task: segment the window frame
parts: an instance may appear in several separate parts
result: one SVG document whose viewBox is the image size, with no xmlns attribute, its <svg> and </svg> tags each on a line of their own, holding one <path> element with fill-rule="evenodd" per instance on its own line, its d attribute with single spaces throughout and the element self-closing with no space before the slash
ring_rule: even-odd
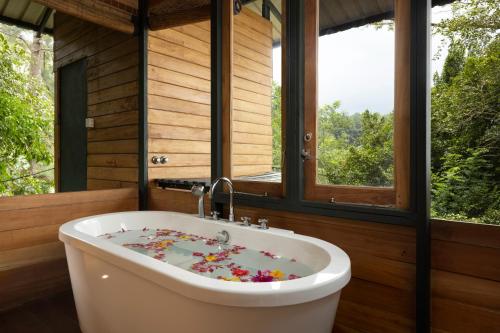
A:
<svg viewBox="0 0 500 333">
<path fill-rule="evenodd" d="M 286 98 L 285 94 L 287 82 L 284 69 L 286 68 L 286 58 L 284 54 L 286 47 L 286 1 L 282 2 L 282 17 L 281 25 L 282 55 L 281 59 L 282 65 L 282 93 L 281 100 L 282 124 L 281 128 L 282 148 L 282 156 L 281 183 L 274 182 L 252 181 L 232 178 L 232 126 L 233 98 L 233 86 L 232 82 L 233 72 L 234 32 L 234 15 L 227 15 L 228 12 L 234 13 L 232 1 L 229 1 L 224 7 L 223 19 L 226 26 L 230 26 L 232 29 L 223 29 L 223 34 L 222 38 L 223 46 L 223 54 L 226 60 L 222 62 L 223 70 L 223 76 L 222 80 L 223 92 L 222 123 L 222 153 L 223 159 L 222 163 L 223 175 L 231 179 L 235 190 L 241 194 L 251 195 L 261 197 L 271 197 L 280 198 L 284 197 L 286 172 L 285 153 L 285 146 L 286 108 L 285 106 Z"/>
<path fill-rule="evenodd" d="M 288 83 L 281 93 L 289 97 L 284 100 L 286 120 L 284 127 L 285 132 L 283 142 L 286 152 L 284 156 L 286 171 L 283 175 L 283 197 L 266 197 L 245 193 L 235 193 L 236 207 L 242 206 L 285 211 L 293 213 L 317 215 L 343 219 L 360 220 L 378 223 L 405 226 L 416 226 L 427 213 L 429 193 L 429 117 L 430 58 L 428 56 L 429 26 L 428 15 L 424 12 L 430 8 L 430 3 L 422 3 L 418 0 L 407 0 L 410 4 L 410 18 L 406 25 L 408 30 L 404 36 L 409 46 L 406 55 L 410 58 L 409 75 L 409 127 L 408 134 L 410 142 L 407 154 L 409 155 L 408 180 L 409 193 L 407 199 L 408 209 L 346 203 L 334 203 L 304 200 L 304 167 L 301 158 L 304 111 L 304 74 L 306 46 L 305 41 L 305 16 L 307 0 L 285 0 L 287 5 L 286 18 L 288 23 L 285 28 L 287 37 L 284 55 L 286 62 L 283 72 Z M 222 89 L 222 79 L 224 75 L 222 61 L 225 53 L 222 32 L 229 25 L 221 19 L 223 9 L 226 5 L 226 1 L 218 0 L 212 4 L 212 41 L 211 45 L 212 63 L 212 101 L 211 105 L 212 139 L 212 181 L 223 175 L 222 166 L 222 118 L 222 100 L 227 91 Z M 229 194 L 217 190 L 214 197 L 214 208 L 229 204 Z"/>
<path fill-rule="evenodd" d="M 411 17 L 409 0 L 394 0 L 395 44 L 394 116 L 393 154 L 394 158 L 394 185 L 390 187 L 360 186 L 346 185 L 331 185 L 317 184 L 317 115 L 319 110 L 318 105 L 318 47 L 320 34 L 319 29 L 319 0 L 305 0 L 305 25 L 304 38 L 307 51 L 304 56 L 305 65 L 304 96 L 304 133 L 309 132 L 313 134 L 310 141 L 304 142 L 304 150 L 310 154 L 311 158 L 304 160 L 304 198 L 307 200 L 334 203 L 340 202 L 345 203 L 395 207 L 401 209 L 409 209 L 410 185 L 410 169 L 409 165 L 410 155 L 410 37 L 410 27 Z"/>
</svg>

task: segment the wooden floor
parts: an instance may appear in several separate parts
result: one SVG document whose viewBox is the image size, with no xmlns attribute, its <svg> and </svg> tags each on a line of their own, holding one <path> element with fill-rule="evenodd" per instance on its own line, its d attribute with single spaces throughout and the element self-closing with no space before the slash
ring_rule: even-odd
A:
<svg viewBox="0 0 500 333">
<path fill-rule="evenodd" d="M 78 323 L 77 316 L 72 293 L 68 291 L 52 297 L 28 303 L 20 307 L 0 313 L 0 332 L 13 333 L 81 333 Z"/>
</svg>

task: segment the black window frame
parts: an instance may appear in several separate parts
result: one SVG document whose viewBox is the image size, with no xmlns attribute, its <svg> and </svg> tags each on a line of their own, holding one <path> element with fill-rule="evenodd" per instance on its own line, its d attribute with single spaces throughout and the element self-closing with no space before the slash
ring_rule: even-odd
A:
<svg viewBox="0 0 500 333">
<path fill-rule="evenodd" d="M 410 79 L 410 129 L 410 207 L 406 210 L 390 207 L 381 207 L 362 204 L 336 203 L 323 203 L 304 200 L 304 168 L 300 153 L 303 147 L 304 117 L 304 0 L 285 0 L 287 8 L 287 24 L 285 28 L 288 39 L 284 53 L 287 58 L 285 75 L 288 79 L 285 87 L 288 98 L 285 104 L 286 130 L 285 151 L 285 165 L 286 173 L 284 179 L 285 189 L 284 198 L 258 196 L 241 193 L 235 193 L 236 205 L 310 214 L 407 226 L 416 226 L 421 217 L 428 215 L 429 190 L 430 185 L 428 172 L 429 154 L 429 88 L 429 62 L 420 55 L 428 53 L 429 31 L 427 25 L 429 16 L 421 17 L 422 8 L 430 7 L 430 1 L 411 0 L 412 12 L 411 70 Z M 222 70 L 222 46 L 221 39 L 223 26 L 216 15 L 222 15 L 222 5 L 220 0 L 214 1 L 212 17 L 212 110 L 212 180 L 222 176 L 222 101 L 221 92 Z M 222 205 L 230 201 L 227 194 L 219 192 L 215 197 L 215 202 Z"/>
</svg>

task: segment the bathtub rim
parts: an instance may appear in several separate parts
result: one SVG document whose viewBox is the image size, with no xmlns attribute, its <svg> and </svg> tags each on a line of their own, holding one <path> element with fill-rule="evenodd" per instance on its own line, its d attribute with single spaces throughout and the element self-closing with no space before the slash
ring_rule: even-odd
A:
<svg viewBox="0 0 500 333">
<path fill-rule="evenodd" d="M 86 253 L 100 258 L 110 264 L 121 268 L 131 273 L 142 277 L 156 284 L 187 297 L 204 302 L 228 306 L 249 307 L 268 307 L 292 305 L 314 301 L 338 292 L 349 282 L 351 275 L 350 259 L 343 250 L 332 244 L 319 239 L 297 234 L 274 232 L 273 236 L 295 239 L 309 243 L 319 247 L 329 255 L 330 261 L 324 268 L 313 274 L 303 278 L 279 282 L 257 283 L 247 283 L 224 281 L 206 277 L 196 274 L 170 264 L 160 262 L 156 259 L 131 250 L 102 238 L 98 238 L 81 231 L 77 230 L 77 225 L 82 222 L 114 215 L 132 215 L 159 214 L 173 217 L 180 216 L 193 219 L 193 223 L 212 223 L 224 226 L 223 222 L 211 221 L 197 221 L 195 216 L 183 213 L 162 211 L 129 211 L 96 215 L 73 220 L 62 225 L 59 229 L 59 238 L 65 245 L 74 247 Z"/>
</svg>

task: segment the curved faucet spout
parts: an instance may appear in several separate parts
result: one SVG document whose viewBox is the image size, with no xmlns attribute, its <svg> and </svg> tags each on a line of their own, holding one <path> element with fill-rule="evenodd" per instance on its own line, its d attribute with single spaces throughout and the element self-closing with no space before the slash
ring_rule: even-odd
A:
<svg viewBox="0 0 500 333">
<path fill-rule="evenodd" d="M 212 200 L 212 205 L 213 203 L 213 196 L 214 190 L 220 181 L 226 182 L 229 188 L 229 195 L 230 199 L 229 206 L 229 216 L 228 218 L 229 222 L 234 222 L 234 218 L 233 199 L 234 191 L 232 181 L 226 177 L 218 177 L 211 186 L 209 191 L 209 195 Z"/>
</svg>

